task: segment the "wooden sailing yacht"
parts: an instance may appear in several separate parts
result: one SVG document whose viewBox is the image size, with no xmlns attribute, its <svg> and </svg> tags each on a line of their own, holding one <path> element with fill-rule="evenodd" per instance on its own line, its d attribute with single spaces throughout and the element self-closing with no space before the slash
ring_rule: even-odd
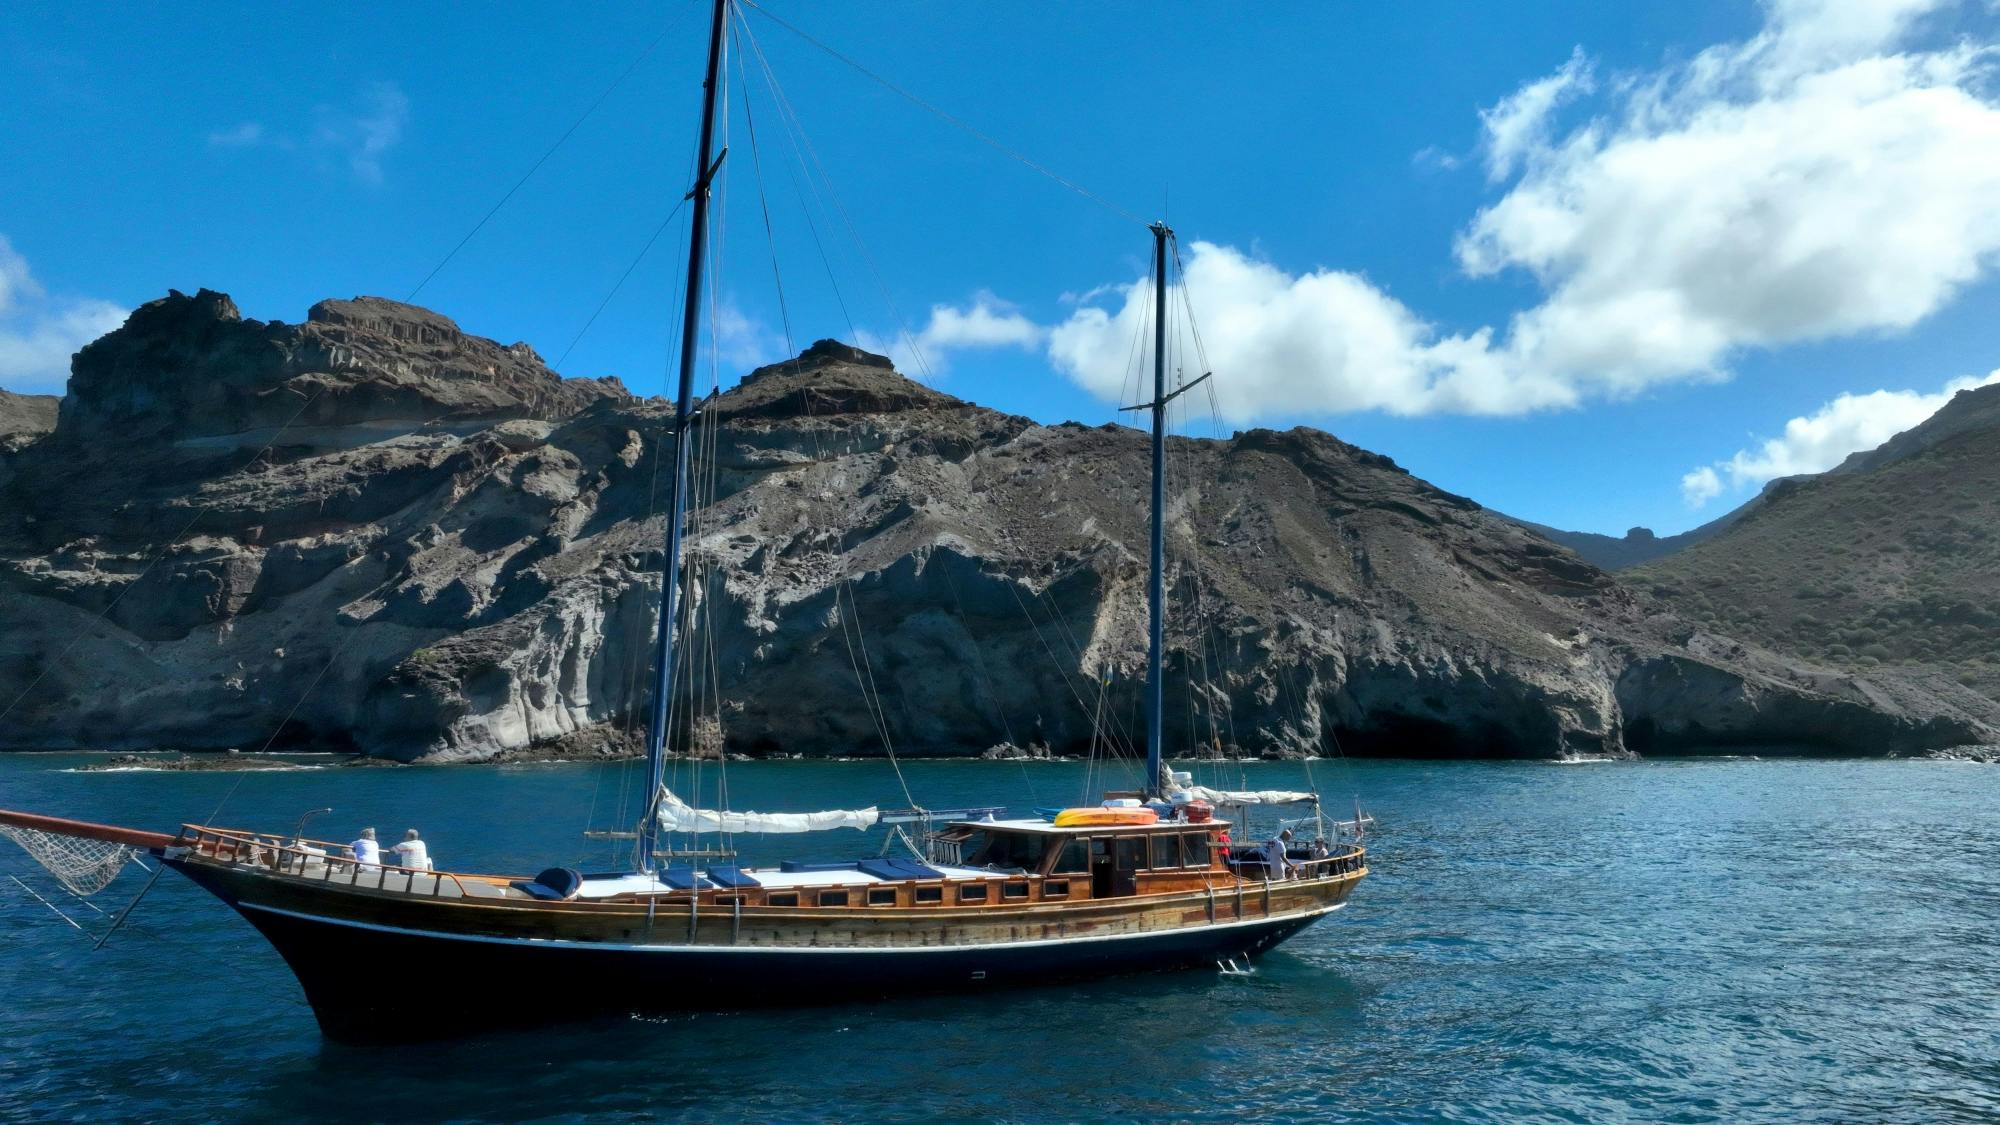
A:
<svg viewBox="0 0 2000 1125">
<path fill-rule="evenodd" d="M 440 872 L 358 862 L 343 846 L 256 831 L 185 823 L 173 835 L 0 810 L 0 833 L 15 838 L 77 894 L 100 890 L 136 852 L 148 853 L 234 908 L 271 942 L 295 973 L 327 1036 L 354 1039 L 423 1035 L 596 1014 L 815 1002 L 925 990 L 975 988 L 1146 969 L 1206 966 L 1260 953 L 1342 906 L 1367 871 L 1359 836 L 1323 855 L 1232 852 L 1217 808 L 1318 800 L 1312 793 L 1216 792 L 1163 769 L 1164 496 L 1166 404 L 1199 380 L 1168 390 L 1165 361 L 1168 227 L 1152 224 L 1155 284 L 1153 394 L 1150 403 L 1152 456 L 1146 766 L 1139 791 L 1109 796 L 1104 805 L 1012 819 L 1003 810 L 769 813 L 698 809 L 665 786 L 682 540 L 687 507 L 692 393 L 711 184 L 718 67 L 731 0 L 716 0 L 709 33 L 674 429 L 675 454 L 647 746 L 648 811 L 639 825 L 631 870 L 589 875 L 558 866 L 532 876 Z M 775 868 L 680 864 L 667 841 L 683 833 L 800 832 L 880 824 L 921 826 L 923 844 L 908 857 L 785 863 Z"/>
</svg>

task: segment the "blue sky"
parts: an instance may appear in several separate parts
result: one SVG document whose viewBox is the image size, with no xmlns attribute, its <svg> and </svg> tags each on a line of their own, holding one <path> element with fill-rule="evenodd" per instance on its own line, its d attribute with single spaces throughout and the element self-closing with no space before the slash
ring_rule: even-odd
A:
<svg viewBox="0 0 2000 1125">
<path fill-rule="evenodd" d="M 1223 419 L 1186 418 L 1193 434 L 1258 425 L 1317 424 L 1495 508 L 1560 526 L 1615 533 L 1639 523 L 1670 533 L 1718 515 L 1774 473 L 1819 469 L 1920 419 L 1947 391 L 2000 369 L 2000 105 L 1989 70 L 2000 18 L 1987 0 L 1786 0 L 1673 4 L 823 4 L 767 0 L 765 8 L 1110 203 L 1078 196 L 857 73 L 754 10 L 744 24 L 790 100 L 789 122 L 752 51 L 732 75 L 716 372 L 726 384 L 752 364 L 824 335 L 878 342 L 951 393 L 1044 420 L 1113 420 L 1133 324 L 1125 302 L 1150 246 L 1141 221 L 1164 215 L 1178 231 Z M 0 387 L 58 391 L 68 351 L 168 287 L 224 289 L 254 318 L 296 320 L 323 296 L 406 296 L 608 87 L 602 103 L 415 298 L 504 343 L 525 338 L 567 375 L 617 374 L 642 393 L 664 389 L 686 213 L 637 257 L 688 186 L 703 18 L 695 3 L 557 10 L 542 6 L 27 6 L 0 16 Z M 759 202 L 759 165 L 785 287 L 781 317 Z"/>
</svg>

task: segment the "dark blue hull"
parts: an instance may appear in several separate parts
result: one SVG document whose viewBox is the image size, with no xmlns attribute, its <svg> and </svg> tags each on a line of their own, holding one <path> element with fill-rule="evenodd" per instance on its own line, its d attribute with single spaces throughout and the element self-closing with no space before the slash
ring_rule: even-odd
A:
<svg viewBox="0 0 2000 1125">
<path fill-rule="evenodd" d="M 482 940 L 364 926 L 235 904 L 293 968 L 326 1036 L 352 1042 L 432 1037 L 488 1028 L 630 1013 L 809 1005 L 906 995 L 996 988 L 1133 972 L 1212 966 L 1219 959 L 1255 955 L 1286 939 L 1318 918 L 1319 914 L 1184 929 L 1113 939 L 1073 939 L 954 948 L 857 950 L 702 947 L 594 947 L 582 944 Z"/>
</svg>

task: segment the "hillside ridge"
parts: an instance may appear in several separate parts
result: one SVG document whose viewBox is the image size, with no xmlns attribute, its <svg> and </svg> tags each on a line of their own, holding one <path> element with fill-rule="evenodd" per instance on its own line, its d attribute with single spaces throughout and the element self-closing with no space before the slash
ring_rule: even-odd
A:
<svg viewBox="0 0 2000 1125">
<path fill-rule="evenodd" d="M 375 299 L 321 303 L 300 326 L 244 320 L 224 293 L 155 301 L 80 354 L 54 435 L 0 459 L 0 696 L 24 695 L 0 740 L 17 749 L 335 745 L 395 759 L 457 760 L 628 746 L 659 594 L 661 470 L 673 448 L 666 404 L 634 398 L 613 380 L 562 380 L 527 347 L 471 337 L 432 311 Z M 1324 432 L 1303 427 L 1170 442 L 1170 753 L 1545 757 L 1749 746 L 1905 754 L 1994 737 L 1986 713 L 1922 685 L 1799 661 L 1652 602 L 1537 534 Z M 1100 740 L 1132 747 L 1144 658 L 1146 434 L 1123 426 L 1043 425 L 967 402 L 898 375 L 883 357 L 825 340 L 705 402 L 693 435 L 714 458 L 688 537 L 690 600 L 704 616 L 700 691 L 721 708 L 723 748 L 745 753 L 878 754 L 883 729 L 905 753 L 975 754 L 1003 744 L 1081 753 Z"/>
</svg>

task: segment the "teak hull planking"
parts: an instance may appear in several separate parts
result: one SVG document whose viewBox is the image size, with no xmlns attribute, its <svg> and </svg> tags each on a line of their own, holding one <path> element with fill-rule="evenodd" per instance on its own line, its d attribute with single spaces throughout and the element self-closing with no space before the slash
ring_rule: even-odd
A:
<svg viewBox="0 0 2000 1125">
<path fill-rule="evenodd" d="M 1186 891 L 1109 900 L 970 908 L 715 908 L 689 905 L 685 895 L 655 903 L 650 913 L 643 902 L 500 904 L 306 883 L 195 857 L 167 861 L 245 916 L 293 968 L 326 1036 L 346 1040 L 424 1037 L 474 1028 L 636 1012 L 723 1009 L 822 1002 L 1024 984 L 1137 971 L 1211 965 L 1222 958 L 1255 956 L 1342 905 L 1363 873 L 1272 883 L 1234 881 L 1214 894 Z M 416 982 L 454 978 L 491 982 L 478 990 L 454 990 L 450 1000 Z"/>
<path fill-rule="evenodd" d="M 1043 877 L 1033 877 L 1030 900 L 1005 900 L 998 888 L 1023 879 L 996 873 L 986 903 L 912 905 L 920 879 L 898 886 L 896 906 L 768 906 L 720 891 L 551 902 L 509 893 L 506 877 L 379 871 L 360 881 L 352 864 L 338 861 L 312 875 L 287 869 L 273 838 L 187 826 L 177 837 L 0 811 L 0 821 L 142 847 L 236 910 L 267 938 L 295 973 L 325 1035 L 347 1041 L 410 1039 L 584 1017 L 815 1003 L 996 987 L 1201 965 L 1259 954 L 1342 906 L 1367 871 L 1364 852 L 1355 847 L 1308 877 L 1270 881 L 1240 878 L 1217 863 L 1173 873 L 1151 872 L 1136 894 L 1091 899 L 1088 875 L 1074 879 L 1080 899 L 1043 900 Z M 440 991 L 434 983 L 450 979 L 482 981 L 480 988 Z"/>
<path fill-rule="evenodd" d="M 1341 904 L 1212 923 L 1179 921 L 1148 930 L 1132 925 L 1100 924 L 1101 934 L 977 942 L 973 930 L 941 919 L 931 927 L 933 944 L 812 944 L 812 937 L 832 932 L 825 920 L 757 919 L 764 942 L 727 945 L 727 926 L 697 921 L 697 941 L 616 942 L 579 939 L 499 938 L 294 910 L 231 897 L 228 881 L 210 868 L 187 872 L 238 909 L 271 943 L 295 972 L 324 1034 L 346 1042 L 418 1038 L 483 1028 L 635 1013 L 787 1006 L 1019 985 L 1150 970 L 1211 965 L 1222 958 L 1256 956 Z M 656 931 L 687 926 L 685 905 L 659 911 Z M 480 980 L 483 987 L 442 993 L 421 983 L 446 979 Z"/>
</svg>

